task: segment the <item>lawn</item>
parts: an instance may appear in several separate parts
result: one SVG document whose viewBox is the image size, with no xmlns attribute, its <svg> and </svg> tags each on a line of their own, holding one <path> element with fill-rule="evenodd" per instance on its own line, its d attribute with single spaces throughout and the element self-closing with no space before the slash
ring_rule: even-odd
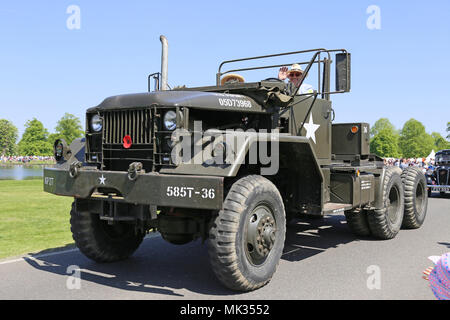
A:
<svg viewBox="0 0 450 320">
<path fill-rule="evenodd" d="M 69 223 L 72 198 L 52 195 L 43 191 L 43 183 L 42 179 L 37 179 L 33 180 L 0 180 L 0 259 L 30 253 L 35 253 L 46 249 L 66 246 L 73 243 L 70 230 L 70 223 Z"/>
</svg>

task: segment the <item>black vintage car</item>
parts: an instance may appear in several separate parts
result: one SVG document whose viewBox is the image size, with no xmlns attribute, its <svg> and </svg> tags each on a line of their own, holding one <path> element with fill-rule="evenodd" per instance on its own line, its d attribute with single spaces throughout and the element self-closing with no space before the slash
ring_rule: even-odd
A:
<svg viewBox="0 0 450 320">
<path fill-rule="evenodd" d="M 445 194 L 445 193 L 450 191 L 450 149 L 438 151 L 435 156 L 435 165 L 434 169 L 428 170 L 426 174 L 427 179 L 428 195 L 431 196 L 432 191 L 439 191 L 441 195 Z"/>
</svg>

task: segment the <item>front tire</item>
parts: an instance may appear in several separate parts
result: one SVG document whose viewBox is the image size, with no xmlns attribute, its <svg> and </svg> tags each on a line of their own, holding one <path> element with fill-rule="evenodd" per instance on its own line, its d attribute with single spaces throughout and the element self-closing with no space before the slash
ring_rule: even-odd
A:
<svg viewBox="0 0 450 320">
<path fill-rule="evenodd" d="M 415 229 L 420 227 L 424 222 L 427 210 L 428 198 L 426 177 L 417 167 L 409 167 L 404 170 L 401 176 L 404 187 L 404 197 L 405 205 L 403 222 L 402 227 L 409 229 Z"/>
<path fill-rule="evenodd" d="M 284 246 L 286 227 L 285 211 L 281 195 L 274 184 L 263 176 L 251 175 L 240 179 L 231 186 L 223 205 L 223 209 L 218 212 L 213 221 L 209 234 L 209 255 L 212 268 L 219 280 L 228 288 L 239 291 L 249 291 L 262 287 L 270 281 L 278 265 Z"/>
<path fill-rule="evenodd" d="M 101 220 L 98 214 L 93 214 L 87 211 L 77 211 L 74 203 L 72 203 L 71 218 L 70 220 L 72 235 L 76 245 L 85 256 L 97 262 L 113 262 L 123 260 L 129 257 L 139 246 L 143 239 L 144 234 L 135 232 L 134 225 L 121 222 L 115 222 L 114 225 L 108 225 L 107 221 Z"/>
</svg>

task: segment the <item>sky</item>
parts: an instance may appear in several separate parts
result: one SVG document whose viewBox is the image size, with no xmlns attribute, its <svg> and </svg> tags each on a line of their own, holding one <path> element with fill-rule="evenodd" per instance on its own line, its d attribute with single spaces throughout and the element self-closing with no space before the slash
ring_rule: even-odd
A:
<svg viewBox="0 0 450 320">
<path fill-rule="evenodd" d="M 147 91 L 147 75 L 160 71 L 161 55 L 160 35 L 167 36 L 169 47 L 168 82 L 170 86 L 185 85 L 189 87 L 214 85 L 219 64 L 225 60 L 317 48 L 344 48 L 352 54 L 351 93 L 332 95 L 333 107 L 336 114 L 335 122 L 366 122 L 372 125 L 380 118 L 388 118 L 397 129 L 401 129 L 405 122 L 413 118 L 423 123 L 428 133 L 437 132 L 446 137 L 446 125 L 450 120 L 450 64 L 447 56 L 450 51 L 450 0 L 412 1 L 389 0 L 353 1 L 288 1 L 212 1 L 107 1 L 61 0 L 21 1 L 3 1 L 0 8 L 0 118 L 12 121 L 22 136 L 26 121 L 35 118 L 41 121 L 50 133 L 54 132 L 57 121 L 67 112 L 79 117 L 84 126 L 85 110 L 97 105 L 109 96 Z M 266 70 L 267 74 L 258 77 L 277 77 L 277 70 Z M 246 81 L 260 81 L 249 73 Z M 75 5 L 79 12 L 70 9 Z"/>
</svg>

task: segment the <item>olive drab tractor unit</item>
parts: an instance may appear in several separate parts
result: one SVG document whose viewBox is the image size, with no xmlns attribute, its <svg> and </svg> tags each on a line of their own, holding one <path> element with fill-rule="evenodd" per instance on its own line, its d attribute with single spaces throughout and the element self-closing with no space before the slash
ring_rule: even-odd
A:
<svg viewBox="0 0 450 320">
<path fill-rule="evenodd" d="M 200 238 L 207 243 L 210 265 L 219 281 L 228 288 L 240 291 L 254 290 L 268 283 L 276 270 L 283 251 L 288 221 L 296 217 L 344 214 L 351 231 L 359 236 L 372 236 L 379 239 L 393 239 L 401 228 L 417 228 L 422 225 L 427 211 L 427 182 L 423 173 L 411 167 L 402 172 L 398 167 L 384 167 L 383 160 L 369 152 L 369 125 L 363 122 L 333 123 L 335 112 L 330 98 L 336 94 L 350 92 L 351 54 L 344 49 L 313 49 L 224 61 L 218 67 L 215 85 L 194 88 L 182 86 L 171 89 L 168 84 L 167 39 L 161 35 L 162 49 L 161 71 L 148 76 L 148 92 L 110 97 L 86 112 L 86 135 L 69 146 L 62 140 L 55 141 L 54 148 L 57 165 L 44 169 L 44 191 L 74 198 L 70 214 L 71 228 L 76 245 L 84 255 L 97 262 L 112 262 L 127 258 L 136 250 L 148 232 L 158 231 L 163 239 L 173 244 L 182 245 Z M 251 83 L 249 75 L 264 72 L 269 75 L 295 63 L 303 68 L 300 83 L 305 82 L 305 78 L 317 81 L 312 92 L 300 93 L 299 87 L 269 76 Z M 256 66 L 235 67 L 248 63 Z"/>
</svg>

